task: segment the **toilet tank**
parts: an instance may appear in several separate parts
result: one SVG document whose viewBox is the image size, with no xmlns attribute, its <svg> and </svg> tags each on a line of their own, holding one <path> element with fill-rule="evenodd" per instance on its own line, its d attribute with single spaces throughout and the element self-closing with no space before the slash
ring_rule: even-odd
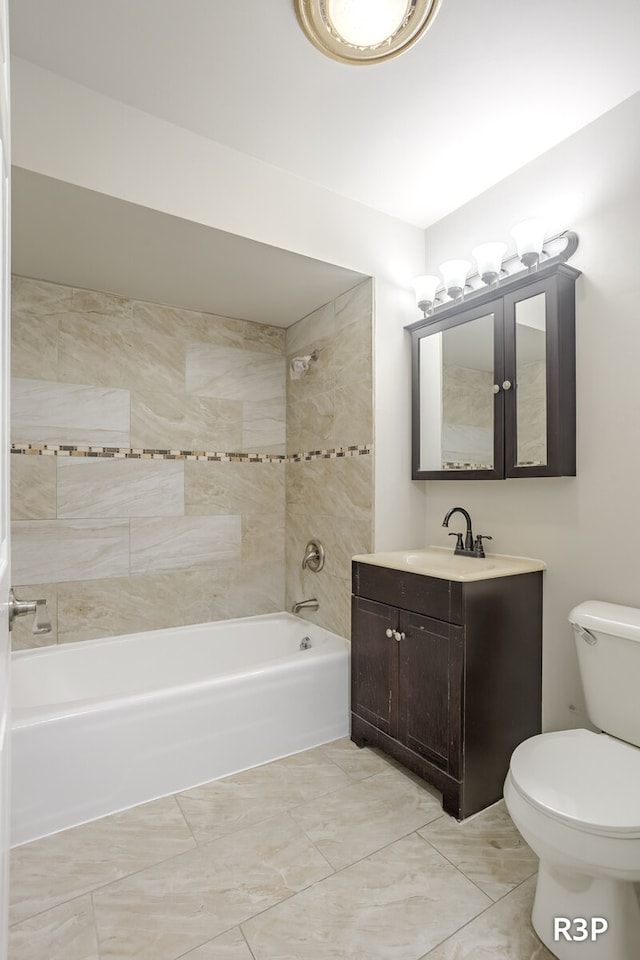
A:
<svg viewBox="0 0 640 960">
<path fill-rule="evenodd" d="M 579 665 L 588 714 L 593 724 L 605 733 L 640 747 L 640 609 L 598 601 L 587 601 L 576 606 L 568 616 L 574 630 Z"/>
</svg>

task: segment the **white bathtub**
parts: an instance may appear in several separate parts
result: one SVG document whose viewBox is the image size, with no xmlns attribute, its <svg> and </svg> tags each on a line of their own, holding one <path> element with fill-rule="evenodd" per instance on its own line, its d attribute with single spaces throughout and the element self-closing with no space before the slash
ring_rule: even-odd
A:
<svg viewBox="0 0 640 960">
<path fill-rule="evenodd" d="M 12 782 L 11 845 L 17 845 L 87 821 L 345 736 L 348 731 L 348 644 L 344 639 L 297 617 L 284 613 L 155 631 L 12 653 Z M 307 635 L 312 641 L 311 649 L 299 650 L 300 640 Z"/>
</svg>

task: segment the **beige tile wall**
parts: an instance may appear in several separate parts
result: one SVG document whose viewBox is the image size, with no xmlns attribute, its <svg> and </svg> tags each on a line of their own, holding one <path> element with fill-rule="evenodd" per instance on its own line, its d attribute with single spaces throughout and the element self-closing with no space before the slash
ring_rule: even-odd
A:
<svg viewBox="0 0 640 960">
<path fill-rule="evenodd" d="M 201 621 L 282 610 L 284 604 L 285 466 L 282 460 L 224 462 L 157 458 L 129 459 L 32 453 L 12 455 L 13 579 L 19 597 L 47 596 L 55 629 L 52 634 L 33 637 L 25 617 L 14 626 L 14 647 L 103 636 Z M 265 452 L 282 457 L 285 451 L 285 330 L 14 277 L 12 291 L 12 439 L 15 444 L 104 446 L 163 451 Z"/>
<path fill-rule="evenodd" d="M 25 617 L 14 628 L 14 648 L 83 639 L 279 610 L 311 595 L 320 599 L 320 609 L 309 618 L 349 637 L 350 557 L 371 550 L 372 470 L 372 445 L 372 281 L 368 281 L 295 324 L 289 330 L 121 298 L 23 278 L 12 279 L 12 441 L 35 449 L 12 456 L 13 578 L 19 597 L 47 596 L 54 628 L 52 634 L 33 637 Z M 252 460 L 171 459 L 148 451 L 235 452 L 269 454 Z M 45 450 L 46 444 L 145 450 L 141 459 Z M 326 566 L 319 575 L 300 568 L 305 543 L 319 537 L 327 552 Z M 319 350 L 319 359 L 301 380 L 288 379 L 288 360 Z"/>
<path fill-rule="evenodd" d="M 287 463 L 286 603 L 289 609 L 294 601 L 315 597 L 321 602 L 317 612 L 300 614 L 346 637 L 350 637 L 351 556 L 372 551 L 373 459 L 371 454 L 311 459 L 300 458 Z M 373 361 L 373 282 L 369 280 L 287 329 L 286 346 L 287 360 L 318 350 L 318 360 L 310 365 L 308 373 L 299 379 L 287 378 L 287 451 L 291 458 L 302 451 L 343 450 L 354 444 L 371 449 L 373 438 L 372 378 Z M 300 568 L 307 541 L 318 538 L 326 550 L 325 568 L 318 573 Z"/>
</svg>

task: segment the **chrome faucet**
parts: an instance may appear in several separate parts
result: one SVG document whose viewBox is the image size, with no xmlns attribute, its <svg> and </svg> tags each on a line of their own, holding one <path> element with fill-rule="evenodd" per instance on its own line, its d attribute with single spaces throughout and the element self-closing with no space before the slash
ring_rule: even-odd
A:
<svg viewBox="0 0 640 960">
<path fill-rule="evenodd" d="M 455 513 L 460 513 L 464 516 L 466 523 L 466 532 L 463 543 L 463 533 L 449 533 L 449 536 L 456 536 L 457 538 L 454 555 L 461 555 L 472 556 L 478 558 L 485 558 L 485 553 L 483 544 L 483 540 L 493 538 L 488 535 L 479 535 L 474 539 L 472 527 L 472 523 L 470 515 L 466 509 L 457 506 L 447 511 L 441 526 L 448 527 L 451 516 Z"/>
</svg>

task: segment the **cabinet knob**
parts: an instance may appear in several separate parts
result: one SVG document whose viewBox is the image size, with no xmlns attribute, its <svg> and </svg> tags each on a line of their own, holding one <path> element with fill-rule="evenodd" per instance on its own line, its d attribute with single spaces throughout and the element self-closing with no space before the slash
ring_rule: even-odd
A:
<svg viewBox="0 0 640 960">
<path fill-rule="evenodd" d="M 502 384 L 503 389 L 506 391 L 510 389 L 511 389 L 512 385 L 511 381 L 507 380 L 504 380 Z"/>
<path fill-rule="evenodd" d="M 400 642 L 400 641 L 405 639 L 405 634 L 406 633 L 402 632 L 395 631 L 395 637 L 396 641 Z"/>
<path fill-rule="evenodd" d="M 498 394 L 500 390 L 500 386 L 497 384 L 493 384 L 493 392 L 494 394 Z"/>
<path fill-rule="evenodd" d="M 395 633 L 395 631 L 391 628 L 387 628 L 386 631 L 386 637 L 390 639 L 394 637 Z"/>
</svg>

